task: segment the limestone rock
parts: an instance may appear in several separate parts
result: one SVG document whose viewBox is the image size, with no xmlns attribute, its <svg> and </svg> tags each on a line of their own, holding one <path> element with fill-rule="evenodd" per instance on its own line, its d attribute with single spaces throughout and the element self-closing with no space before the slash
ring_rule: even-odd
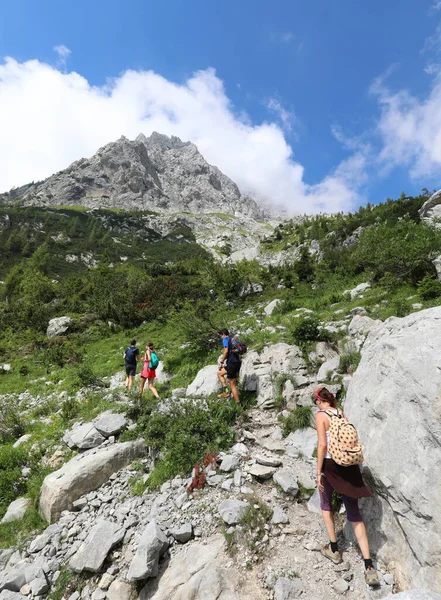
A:
<svg viewBox="0 0 441 600">
<path fill-rule="evenodd" d="M 275 506 L 274 508 L 273 515 L 271 521 L 272 524 L 285 524 L 289 523 L 289 518 L 288 516 L 283 509 L 279 506 Z"/>
<path fill-rule="evenodd" d="M 282 489 L 285 493 L 291 496 L 296 496 L 299 490 L 296 479 L 290 470 L 286 469 L 282 469 L 277 471 L 273 478 L 274 482 L 278 484 Z"/>
<path fill-rule="evenodd" d="M 192 537 L 193 533 L 193 528 L 191 523 L 186 523 L 177 529 L 171 531 L 173 537 L 177 541 L 183 544 L 187 543 Z"/>
<path fill-rule="evenodd" d="M 441 494 L 441 395 L 441 366 L 439 349 L 441 345 L 441 306 L 411 314 L 403 319 L 391 317 L 380 327 L 371 332 L 363 348 L 361 361 L 349 385 L 344 408 L 347 416 L 356 427 L 363 446 L 367 468 L 366 473 L 379 496 L 364 501 L 364 514 L 369 526 L 369 535 L 378 557 L 387 564 L 392 561 L 396 566 L 394 574 L 402 588 L 422 587 L 441 590 L 441 563 L 433 558 L 441 556 L 441 512 L 438 507 Z M 430 523 L 430 535 L 426 535 L 428 523 Z"/>
<path fill-rule="evenodd" d="M 135 593 L 131 585 L 119 579 L 116 579 L 111 583 L 106 595 L 108 600 L 134 600 L 135 596 Z"/>
<path fill-rule="evenodd" d="M 220 384 L 217 376 L 218 366 L 216 365 L 208 365 L 199 371 L 192 383 L 188 386 L 186 394 L 188 396 L 207 396 L 219 390 Z"/>
<path fill-rule="evenodd" d="M 261 353 L 253 352 L 248 352 L 244 358 L 242 363 L 241 374 L 241 381 L 245 390 L 257 392 L 257 402 L 259 407 L 264 408 L 272 408 L 274 405 L 274 390 L 273 383 L 274 375 L 278 373 L 284 373 L 296 376 L 296 374 L 303 375 L 307 372 L 306 366 L 298 346 L 282 343 L 278 343 L 264 348 Z"/>
<path fill-rule="evenodd" d="M 50 338 L 62 335 L 68 331 L 70 323 L 72 322 L 72 318 L 66 316 L 54 318 L 49 321 L 46 333 L 47 337 Z"/>
<path fill-rule="evenodd" d="M 365 291 L 371 288 L 371 284 L 368 282 L 363 282 L 365 283 L 361 283 L 354 288 L 350 290 L 347 290 L 343 293 L 349 293 L 351 297 L 351 299 L 353 299 L 361 294 Z"/>
<path fill-rule="evenodd" d="M 1 523 L 6 523 L 17 520 L 21 519 L 25 514 L 31 503 L 31 499 L 22 497 L 17 499 L 10 503 L 6 512 L 1 521 Z"/>
<path fill-rule="evenodd" d="M 300 597 L 303 593 L 304 587 L 301 580 L 297 579 L 279 578 L 276 583 L 274 590 L 274 600 L 293 600 Z"/>
<path fill-rule="evenodd" d="M 248 503 L 234 499 L 223 500 L 218 509 L 221 517 L 226 524 L 232 525 L 238 523 L 242 519 L 245 514 L 248 507 Z"/>
<path fill-rule="evenodd" d="M 98 416 L 93 422 L 96 429 L 100 434 L 106 438 L 117 434 L 127 427 L 127 421 L 124 415 L 120 413 L 113 413 L 110 411 L 106 411 Z"/>
<path fill-rule="evenodd" d="M 359 315 L 355 315 L 351 321 L 349 325 L 348 331 L 349 335 L 356 337 L 357 336 L 365 336 L 382 324 L 381 320 L 374 320 L 367 316 Z"/>
<path fill-rule="evenodd" d="M 227 566 L 228 559 L 225 553 L 225 541 L 220 534 L 208 539 L 206 543 L 193 543 L 186 552 L 182 552 L 173 557 L 170 565 L 158 582 L 157 588 L 152 589 L 152 585 L 146 585 L 139 596 L 139 600 L 208 600 L 262 600 L 267 597 L 261 587 L 243 579 L 237 569 Z"/>
<path fill-rule="evenodd" d="M 17 440 L 16 441 L 13 445 L 14 448 L 18 448 L 21 445 L 26 443 L 30 440 L 32 436 L 29 434 L 24 434 Z"/>
<path fill-rule="evenodd" d="M 66 444 L 71 448 L 87 449 L 94 448 L 100 445 L 105 441 L 105 437 L 99 433 L 93 423 L 86 423 L 79 426 L 66 433 L 63 438 Z"/>
<path fill-rule="evenodd" d="M 268 304 L 268 305 L 264 307 L 264 311 L 267 316 L 273 315 L 272 314 L 274 310 L 280 302 L 280 299 L 276 299 L 272 301 Z"/>
<path fill-rule="evenodd" d="M 434 225 L 439 228 L 441 224 L 435 223 L 435 219 L 441 219 L 441 189 L 432 195 L 422 206 L 419 212 L 419 215 L 422 220 L 426 222 Z"/>
<path fill-rule="evenodd" d="M 27 600 L 27 596 L 22 595 L 21 593 L 8 590 L 4 589 L 0 594 L 0 600 Z"/>
<path fill-rule="evenodd" d="M 336 371 L 339 366 L 340 357 L 338 355 L 325 362 L 321 365 L 319 370 L 317 374 L 317 381 L 320 382 L 332 381 Z"/>
<path fill-rule="evenodd" d="M 130 566 L 127 578 L 130 581 L 144 580 L 150 577 L 155 577 L 158 573 L 158 565 L 160 557 L 165 553 L 169 545 L 166 537 L 154 519 L 147 526 L 141 536 L 135 556 Z"/>
<path fill-rule="evenodd" d="M 273 476 L 276 471 L 275 467 L 266 466 L 256 463 L 250 468 L 249 472 L 254 478 L 266 480 L 269 479 Z"/>
<path fill-rule="evenodd" d="M 118 524 L 104 520 L 100 520 L 91 530 L 86 539 L 71 559 L 69 563 L 69 568 L 76 573 L 80 573 L 83 571 L 99 572 L 110 550 L 121 542 L 124 538 L 125 530 Z"/>
<path fill-rule="evenodd" d="M 42 486 L 40 498 L 40 510 L 44 517 L 50 522 L 57 520 L 63 510 L 71 510 L 74 501 L 91 491 L 96 489 L 106 482 L 112 474 L 131 463 L 134 459 L 142 457 L 147 453 L 143 439 L 113 445 L 84 456 L 80 455 L 73 458 L 58 470 L 46 476 Z"/>
<path fill-rule="evenodd" d="M 275 457 L 270 457 L 259 455 L 257 456 L 256 457 L 256 462 L 260 465 L 271 467 L 278 467 L 282 466 L 282 462 L 279 458 Z"/>
<path fill-rule="evenodd" d="M 219 467 L 220 470 L 224 472 L 231 472 L 236 470 L 239 466 L 239 461 L 236 455 L 227 455 L 225 456 L 224 456 L 221 463 Z"/>
<path fill-rule="evenodd" d="M 300 429 L 290 433 L 285 440 L 287 453 L 292 456 L 302 455 L 306 457 L 312 457 L 317 446 L 317 434 L 315 429 L 309 426 L 308 428 Z"/>
<path fill-rule="evenodd" d="M 441 600 L 441 595 L 437 593 L 422 589 L 415 589 L 413 590 L 407 591 L 399 593 L 393 596 L 393 600 Z"/>
</svg>

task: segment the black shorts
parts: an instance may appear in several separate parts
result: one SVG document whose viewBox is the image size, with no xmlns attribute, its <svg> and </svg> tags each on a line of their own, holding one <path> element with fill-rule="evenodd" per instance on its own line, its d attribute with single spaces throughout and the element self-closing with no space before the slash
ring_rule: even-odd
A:
<svg viewBox="0 0 441 600">
<path fill-rule="evenodd" d="M 241 367 L 241 363 L 239 362 L 240 363 L 227 364 L 226 368 L 227 374 L 228 379 L 237 379 Z"/>
<path fill-rule="evenodd" d="M 136 374 L 136 364 L 134 365 L 130 364 L 126 364 L 125 368 L 126 370 L 126 374 L 129 378 L 131 375 L 133 378 Z"/>
</svg>

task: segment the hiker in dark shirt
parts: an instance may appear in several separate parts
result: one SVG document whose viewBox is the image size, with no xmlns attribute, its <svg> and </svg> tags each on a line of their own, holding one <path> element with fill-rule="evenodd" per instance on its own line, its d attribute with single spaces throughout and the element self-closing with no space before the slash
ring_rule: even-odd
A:
<svg viewBox="0 0 441 600">
<path fill-rule="evenodd" d="M 136 340 L 132 340 L 129 347 L 125 351 L 123 355 L 125 362 L 126 380 L 125 385 L 126 389 L 131 390 L 136 372 L 137 365 L 137 361 L 139 361 L 140 357 L 139 349 L 136 346 Z"/>
<path fill-rule="evenodd" d="M 237 386 L 237 380 L 241 366 L 241 361 L 240 356 L 232 352 L 231 346 L 230 335 L 228 329 L 222 329 L 220 332 L 222 339 L 224 350 L 218 366 L 218 378 L 222 386 L 223 392 L 217 396 L 220 397 L 229 398 L 232 393 L 235 403 L 240 403 L 239 394 Z M 228 387 L 225 376 L 226 378 L 227 376 L 230 388 Z"/>
</svg>

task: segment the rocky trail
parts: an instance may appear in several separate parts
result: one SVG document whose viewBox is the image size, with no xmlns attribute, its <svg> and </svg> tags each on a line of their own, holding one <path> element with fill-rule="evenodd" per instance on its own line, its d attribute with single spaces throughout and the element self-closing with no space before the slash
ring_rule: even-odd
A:
<svg viewBox="0 0 441 600">
<path fill-rule="evenodd" d="M 162 484 L 159 490 L 132 495 L 131 483 L 134 477 L 145 482 L 154 465 L 143 440 L 120 442 L 120 431 L 135 427 L 123 414 L 106 411 L 88 423 L 78 423 L 63 436 L 64 447 L 77 449 L 79 453 L 44 479 L 39 508 L 51 524 L 26 546 L 0 551 L 0 600 L 46 600 L 233 600 L 346 598 L 350 600 L 377 600 L 391 596 L 405 600 L 437 600 L 437 594 L 415 590 L 396 594 L 401 589 L 419 588 L 408 581 L 427 582 L 435 590 L 438 572 L 430 558 L 420 553 L 420 568 L 414 569 L 410 552 L 421 543 L 421 528 L 410 528 L 414 520 L 428 518 L 434 503 L 423 504 L 426 517 L 413 507 L 415 488 L 402 481 L 400 502 L 406 506 L 407 520 L 393 511 L 396 493 L 389 481 L 390 497 L 382 486 L 386 478 L 381 469 L 400 468 L 398 463 L 386 462 L 380 444 L 397 443 L 395 424 L 376 407 L 376 432 L 372 428 L 370 403 L 378 402 L 378 391 L 386 387 L 381 378 L 387 378 L 388 397 L 402 387 L 403 376 L 411 381 L 409 394 L 415 399 L 418 386 L 419 411 L 426 410 L 425 401 L 436 393 L 438 382 L 430 380 L 429 373 L 436 373 L 437 358 L 426 349 L 417 360 L 407 352 L 409 338 L 417 347 L 426 348 L 425 339 L 439 337 L 440 308 L 435 308 L 381 324 L 355 314 L 348 327 L 353 342 L 362 347 L 362 360 L 354 376 L 336 377 L 338 352 L 322 341 L 308 357 L 315 368 L 308 367 L 298 347 L 281 343 L 247 354 L 241 372 L 243 388 L 256 392 L 257 406 L 247 411 L 237 428 L 237 442 L 226 452 L 208 460 L 204 471 L 207 483 L 200 489 L 187 492 L 195 478 L 175 478 Z M 320 554 L 320 548 L 327 540 L 314 487 L 316 434 L 312 426 L 303 427 L 283 436 L 280 417 L 289 416 L 289 409 L 307 406 L 318 382 L 330 380 L 329 389 L 348 388 L 344 409 L 356 416 L 357 427 L 366 442 L 369 480 L 381 493 L 381 512 L 375 512 L 375 505 L 363 504 L 369 534 L 380 534 L 381 544 L 374 538 L 373 552 L 382 587 L 372 590 L 365 584 L 362 558 L 345 525 L 345 513 L 336 516 L 344 562 L 336 566 Z M 174 390 L 174 398 L 200 403 L 217 388 L 215 366 L 202 369 L 188 389 Z M 287 410 L 275 408 L 274 376 L 283 373 L 290 376 L 284 379 L 282 394 Z M 411 445 L 416 457 L 427 434 L 421 428 Z M 434 532 L 432 544 L 436 552 L 437 515 L 431 515 Z M 423 366 L 428 375 L 422 383 L 415 375 Z M 118 390 L 120 402 L 130 405 L 131 399 Z M 402 455 L 408 451 L 411 441 L 403 441 Z M 355 390 L 363 394 L 354 407 Z M 52 459 L 64 455 L 62 444 Z M 374 372 L 377 386 L 368 386 Z M 112 378 L 112 387 L 118 387 L 118 376 Z M 372 437 L 383 427 L 381 439 Z M 431 385 L 426 395 L 419 387 Z M 436 432 L 427 416 L 426 426 Z M 405 541 L 400 526 L 409 532 Z M 419 419 L 417 411 L 408 418 Z M 168 410 L 166 400 L 161 410 Z"/>
</svg>

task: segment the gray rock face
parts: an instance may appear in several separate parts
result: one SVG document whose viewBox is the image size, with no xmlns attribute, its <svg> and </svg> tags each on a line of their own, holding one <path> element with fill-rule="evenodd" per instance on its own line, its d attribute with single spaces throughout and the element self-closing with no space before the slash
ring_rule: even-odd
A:
<svg viewBox="0 0 441 600">
<path fill-rule="evenodd" d="M 96 489 L 108 480 L 112 474 L 131 463 L 135 459 L 146 455 L 146 450 L 143 439 L 131 442 L 119 443 L 87 455 L 76 456 L 68 462 L 60 469 L 46 476 L 42 486 L 40 498 L 40 510 L 45 518 L 50 522 L 57 520 L 63 510 L 72 510 L 73 502 L 85 494 Z"/>
<path fill-rule="evenodd" d="M 296 496 L 299 490 L 295 476 L 287 469 L 280 469 L 273 477 L 274 482 L 278 484 L 282 489 L 285 493 L 291 496 Z"/>
<path fill-rule="evenodd" d="M 260 216 L 261 212 L 253 200 L 241 194 L 237 186 L 215 167 L 207 163 L 194 144 L 176 138 L 154 133 L 148 138 L 141 134 L 133 142 L 124 137 L 103 147 L 89 159 L 81 159 L 73 163 L 66 169 L 40 183 L 24 186 L 0 197 L 0 201 L 12 201 L 22 198 L 26 204 L 43 206 L 60 205 L 79 205 L 90 207 L 121 208 L 127 210 L 150 210 L 162 212 L 188 211 L 193 213 L 216 212 L 222 205 L 224 213 Z"/>
<path fill-rule="evenodd" d="M 274 299 L 276 300 L 271 301 L 264 309 L 265 314 L 268 316 L 272 315 L 273 312 L 279 303 L 281 301 L 278 299 Z"/>
<path fill-rule="evenodd" d="M 267 466 L 256 463 L 251 468 L 249 472 L 254 478 L 266 480 L 271 478 L 276 471 L 275 467 Z"/>
<path fill-rule="evenodd" d="M 192 383 L 188 387 L 186 392 L 187 396 L 207 396 L 219 390 L 220 383 L 217 377 L 217 373 L 218 369 L 217 365 L 208 365 L 199 371 Z"/>
<path fill-rule="evenodd" d="M 100 445 L 105 441 L 105 437 L 97 430 L 93 423 L 86 423 L 79 426 L 66 433 L 63 437 L 63 439 L 67 445 L 71 448 L 87 449 L 94 448 Z"/>
<path fill-rule="evenodd" d="M 100 434 L 106 438 L 119 433 L 127 427 L 127 421 L 124 415 L 120 413 L 113 413 L 110 411 L 106 411 L 98 416 L 94 421 L 94 425 L 96 429 Z"/>
<path fill-rule="evenodd" d="M 317 381 L 320 382 L 332 381 L 336 371 L 339 365 L 340 358 L 338 355 L 323 363 L 320 368 L 317 374 Z"/>
<path fill-rule="evenodd" d="M 274 600 L 293 600 L 300 597 L 303 593 L 304 589 L 302 582 L 300 580 L 294 579 L 294 580 L 286 578 L 279 578 L 276 583 L 274 590 Z"/>
<path fill-rule="evenodd" d="M 238 523 L 242 518 L 245 514 L 248 507 L 248 503 L 234 499 L 229 500 L 224 500 L 220 505 L 218 510 L 224 522 L 230 525 Z"/>
<path fill-rule="evenodd" d="M 66 316 L 62 317 L 52 318 L 49 322 L 46 333 L 47 337 L 50 338 L 57 336 L 62 335 L 68 331 L 69 325 L 73 320 L 69 317 Z"/>
<path fill-rule="evenodd" d="M 3 590 L 0 594 L 0 600 L 26 600 L 27 596 L 22 595 L 21 593 L 7 590 Z"/>
<path fill-rule="evenodd" d="M 135 596 L 134 591 L 130 584 L 127 583 L 118 579 L 112 582 L 109 588 L 106 593 L 108 600 L 133 600 Z"/>
<path fill-rule="evenodd" d="M 435 224 L 436 227 L 440 227 L 440 224 L 433 223 L 435 219 L 441 219 L 441 189 L 435 193 L 424 203 L 419 212 L 420 218 L 424 221 L 431 224 Z"/>
<path fill-rule="evenodd" d="M 234 455 L 226 455 L 222 460 L 220 467 L 219 467 L 221 471 L 226 472 L 231 472 L 236 470 L 239 466 L 239 459 Z"/>
<path fill-rule="evenodd" d="M 235 568 L 226 568 L 227 558 L 224 550 L 225 542 L 222 536 L 218 535 L 208 539 L 207 544 L 199 543 L 192 544 L 185 553 L 180 553 L 173 558 L 171 564 L 158 582 L 157 589 L 148 584 L 141 592 L 138 600 L 263 600 L 266 596 L 265 592 L 258 586 L 248 582 L 244 582 Z"/>
<path fill-rule="evenodd" d="M 276 373 L 286 373 L 292 375 L 305 375 L 307 371 L 305 363 L 297 346 L 283 343 L 278 343 L 269 347 L 265 347 L 261 353 L 253 352 L 249 352 L 243 359 L 241 371 L 241 381 L 244 389 L 257 392 L 257 402 L 259 407 L 268 409 L 274 407 L 274 395 L 273 378 Z"/>
<path fill-rule="evenodd" d="M 125 531 L 120 525 L 104 520 L 100 520 L 92 529 L 85 540 L 69 562 L 69 568 L 78 574 L 84 571 L 99 572 L 110 550 L 122 541 L 124 537 Z"/>
<path fill-rule="evenodd" d="M 140 539 L 136 554 L 132 561 L 127 577 L 129 581 L 143 580 L 151 577 L 155 577 L 158 573 L 158 565 L 160 557 L 164 554 L 169 545 L 166 537 L 154 519 L 152 520 L 145 529 Z"/>
<path fill-rule="evenodd" d="M 289 455 L 296 456 L 300 454 L 306 457 L 312 457 L 314 451 L 317 446 L 317 435 L 316 430 L 309 426 L 308 428 L 300 429 L 290 433 L 285 440 L 287 447 L 286 451 Z"/>
<path fill-rule="evenodd" d="M 14 501 L 10 503 L 6 512 L 1 521 L 1 523 L 6 523 L 17 520 L 22 519 L 27 509 L 30 505 L 32 501 L 28 498 L 19 498 Z"/>
<path fill-rule="evenodd" d="M 364 513 L 370 524 L 370 534 L 378 557 L 386 563 L 393 562 L 396 578 L 404 589 L 420 586 L 435 590 L 441 589 L 441 511 L 438 506 L 441 495 L 441 395 L 441 366 L 439 349 L 441 345 L 441 306 L 412 314 L 402 319 L 390 318 L 379 328 L 371 332 L 363 348 L 361 362 L 349 385 L 344 411 L 357 428 L 364 450 L 364 454 L 373 484 L 378 494 L 378 498 L 365 501 Z"/>
<path fill-rule="evenodd" d="M 187 542 L 192 538 L 193 532 L 193 528 L 191 523 L 186 523 L 179 528 L 171 532 L 175 540 L 183 544 Z"/>
<path fill-rule="evenodd" d="M 393 596 L 394 600 L 441 600 L 441 595 L 433 592 L 422 589 L 416 589 L 408 591 L 399 593 Z"/>
</svg>

